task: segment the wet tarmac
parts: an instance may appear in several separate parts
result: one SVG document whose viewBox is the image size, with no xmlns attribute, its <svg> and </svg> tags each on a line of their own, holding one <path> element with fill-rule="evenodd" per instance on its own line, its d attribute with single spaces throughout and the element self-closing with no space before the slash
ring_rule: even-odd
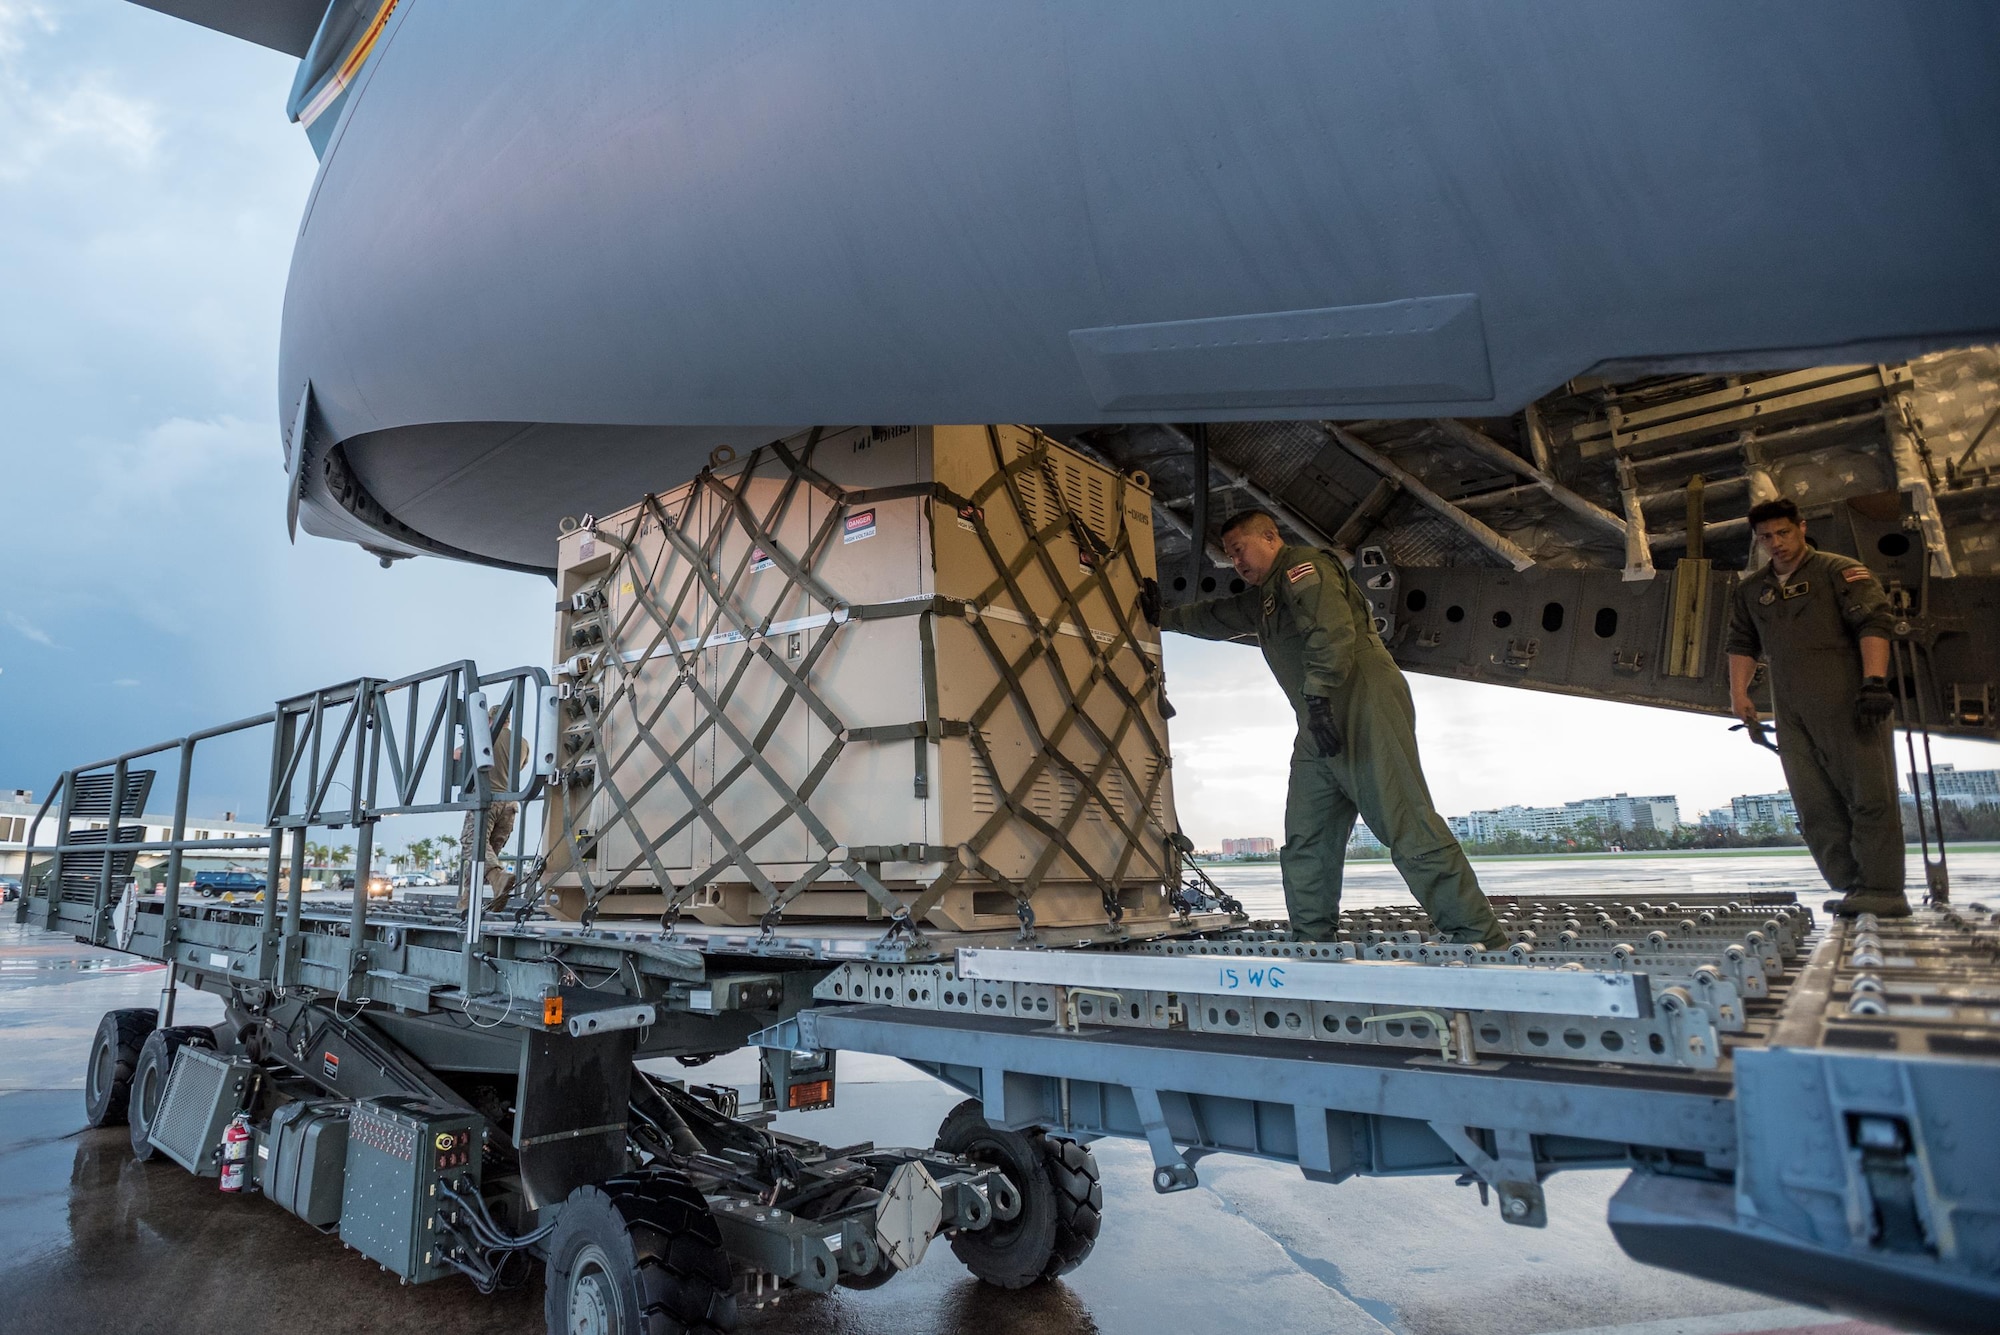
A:
<svg viewBox="0 0 2000 1335">
<path fill-rule="evenodd" d="M 1105 1181 L 1106 1229 L 1091 1259 L 1064 1281 L 1012 1294 L 975 1283 L 939 1239 L 925 1263 L 880 1290 L 820 1297 L 792 1294 L 776 1307 L 745 1314 L 742 1329 L 764 1335 L 798 1332 L 977 1332 L 981 1335 L 1156 1335 L 1160 1332 L 1359 1332 L 1623 1335 L 1727 1335 L 1755 1330 L 1878 1335 L 1879 1329 L 1642 1266 L 1620 1254 L 1602 1221 L 1622 1172 L 1560 1174 L 1547 1183 L 1550 1224 L 1544 1231 L 1512 1228 L 1447 1178 L 1355 1180 L 1335 1187 L 1308 1183 L 1287 1167 L 1239 1158 L 1203 1159 L 1199 1189 L 1162 1198 L 1151 1191 L 1144 1146 L 1111 1140 L 1096 1146 Z M 125 1129 L 83 1130 L 82 1067 L 90 1038 L 104 1010 L 156 1004 L 162 970 L 8 923 L 0 926 L 0 1331 L 20 1335 L 99 1329 L 138 1333 L 337 1332 L 397 1329 L 501 1335 L 543 1331 L 541 1283 L 486 1299 L 456 1279 L 413 1288 L 255 1196 L 228 1196 L 166 1161 L 133 1161 Z M 785 1128 L 835 1142 L 927 1143 L 959 1094 L 890 1060 L 844 1059 L 839 1108 L 783 1119 Z M 705 1080 L 750 1085 L 756 1074 L 748 1053 L 700 1069 Z M 219 1020 L 215 998 L 182 991 L 178 1023 Z"/>
</svg>

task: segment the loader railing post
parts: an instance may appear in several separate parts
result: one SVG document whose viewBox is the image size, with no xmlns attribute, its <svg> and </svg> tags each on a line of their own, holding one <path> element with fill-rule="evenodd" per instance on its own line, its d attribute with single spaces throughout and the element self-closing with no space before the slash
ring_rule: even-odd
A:
<svg viewBox="0 0 2000 1335">
<path fill-rule="evenodd" d="M 93 898 L 90 937 L 92 944 L 103 946 L 108 934 L 106 916 L 110 898 L 110 891 L 121 811 L 124 804 L 128 773 L 128 762 L 122 758 L 115 763 L 110 805 L 106 820 L 105 849 Z"/>
<path fill-rule="evenodd" d="M 183 847 L 193 760 L 194 741 L 186 737 L 178 745 L 178 773 L 163 898 L 161 929 L 161 955 L 167 966 L 158 1006 L 158 1028 L 172 1027 L 176 1000 L 178 969 L 175 963 L 175 950 L 179 937 L 179 895 L 184 856 Z"/>
<path fill-rule="evenodd" d="M 284 865 L 284 833 L 278 824 L 287 807 L 284 774 L 288 750 L 288 721 L 282 709 L 274 712 L 272 728 L 272 748 L 264 822 L 269 840 L 258 957 L 258 977 L 265 982 L 275 981 L 275 957 L 277 950 L 277 916 L 280 873 Z M 298 845 L 295 840 L 293 855 L 294 866 L 298 861 Z"/>
<path fill-rule="evenodd" d="M 162 942 L 163 954 L 170 962 L 179 937 L 178 915 L 180 886 L 184 855 L 181 845 L 184 840 L 193 761 L 194 741 L 191 737 L 179 743 L 178 777 L 171 830 L 163 908 Z M 170 1000 L 163 996 L 163 1026 L 169 1023 L 164 1012 L 170 1008 Z M 174 986 L 171 971 L 166 986 L 169 995 Z"/>
<path fill-rule="evenodd" d="M 360 1000 L 360 995 L 357 984 L 367 965 L 365 938 L 374 824 L 373 818 L 366 818 L 357 825 L 356 868 L 349 927 L 348 984 L 349 999 Z"/>
<path fill-rule="evenodd" d="M 76 770 L 69 770 L 63 774 L 60 785 L 61 794 L 56 823 L 56 836 L 50 871 L 44 882 L 47 889 L 43 919 L 40 925 L 44 930 L 54 930 L 59 919 L 62 896 L 64 861 L 76 785 Z M 35 826 L 31 828 L 29 845 L 31 853 L 35 834 L 41 819 L 39 812 Z M 24 877 L 24 899 L 26 882 Z"/>
</svg>

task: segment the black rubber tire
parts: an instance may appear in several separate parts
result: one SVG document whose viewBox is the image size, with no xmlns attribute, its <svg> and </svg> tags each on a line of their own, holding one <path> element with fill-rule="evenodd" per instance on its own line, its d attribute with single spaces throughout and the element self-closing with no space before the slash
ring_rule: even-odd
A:
<svg viewBox="0 0 2000 1335">
<path fill-rule="evenodd" d="M 982 1230 L 959 1229 L 951 1238 L 953 1252 L 978 1279 L 1001 1288 L 1020 1289 L 1067 1272 L 1082 1261 L 1094 1243 L 1101 1205 L 1093 1158 L 1075 1142 L 1051 1140 L 1038 1130 L 1021 1132 L 992 1128 L 985 1119 L 981 1102 L 969 1099 L 956 1106 L 941 1125 L 936 1144 L 938 1149 L 999 1168 L 1021 1195 L 1021 1210 L 1012 1220 L 995 1220 Z M 1056 1151 L 1063 1168 L 1060 1187 L 1050 1159 L 1051 1146 L 1068 1146 L 1082 1153 L 1083 1162 L 1072 1167 L 1067 1151 Z M 1090 1184 L 1079 1191 L 1075 1181 L 1080 1175 Z"/>
<path fill-rule="evenodd" d="M 1045 1165 L 1051 1180 L 1057 1212 L 1057 1239 L 1046 1278 L 1053 1278 L 1073 1271 L 1089 1256 L 1100 1233 L 1103 1201 L 1098 1165 L 1091 1151 L 1081 1143 L 1062 1137 L 1041 1137 Z"/>
<path fill-rule="evenodd" d="M 736 1327 L 737 1314 L 730 1263 L 706 1201 L 683 1175 L 663 1171 L 623 1176 L 574 1190 L 565 1202 L 547 1248 L 545 1314 L 550 1335 L 578 1330 L 573 1308 L 590 1304 L 600 1313 L 606 1335 L 724 1335 Z"/>
<path fill-rule="evenodd" d="M 149 1009 L 126 1009 L 107 1012 L 102 1019 L 92 1043 L 86 1065 L 85 1096 L 87 1123 L 92 1128 L 120 1125 L 126 1121 L 131 1082 L 144 1042 L 157 1025 L 157 1013 Z"/>
<path fill-rule="evenodd" d="M 865 1183 L 855 1183 L 837 1190 L 816 1205 L 809 1217 L 816 1219 L 827 1218 L 851 1207 L 864 1198 L 879 1198 L 880 1193 Z M 841 1273 L 836 1282 L 842 1287 L 858 1291 L 864 1291 L 879 1288 L 895 1277 L 898 1272 L 893 1265 L 884 1258 L 874 1270 L 864 1273 Z"/>
<path fill-rule="evenodd" d="M 212 1051 L 216 1046 L 212 1029 L 196 1026 L 182 1026 L 154 1030 L 145 1040 L 131 1081 L 127 1114 L 134 1157 L 142 1162 L 152 1161 L 159 1152 L 149 1139 L 149 1131 L 165 1089 L 172 1062 L 182 1048 L 192 1046 Z"/>
</svg>

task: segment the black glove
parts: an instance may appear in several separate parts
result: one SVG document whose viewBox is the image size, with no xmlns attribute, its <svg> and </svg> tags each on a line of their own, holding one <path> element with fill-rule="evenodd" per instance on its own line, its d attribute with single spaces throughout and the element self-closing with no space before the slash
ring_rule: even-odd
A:
<svg viewBox="0 0 2000 1335">
<path fill-rule="evenodd" d="M 1339 755 L 1344 749 L 1344 738 L 1334 718 L 1331 700 L 1325 697 L 1309 696 L 1307 700 L 1308 710 L 1308 729 L 1322 758 L 1331 758 Z"/>
<path fill-rule="evenodd" d="M 1878 676 L 1864 677 L 1855 702 L 1854 717 L 1857 727 L 1868 728 L 1876 726 L 1893 716 L 1896 706 L 1895 696 L 1887 686 L 1885 678 Z"/>
<path fill-rule="evenodd" d="M 1162 606 L 1159 587 L 1156 580 L 1149 577 L 1141 580 L 1139 592 L 1139 609 L 1149 624 L 1156 628 L 1160 626 Z"/>
</svg>

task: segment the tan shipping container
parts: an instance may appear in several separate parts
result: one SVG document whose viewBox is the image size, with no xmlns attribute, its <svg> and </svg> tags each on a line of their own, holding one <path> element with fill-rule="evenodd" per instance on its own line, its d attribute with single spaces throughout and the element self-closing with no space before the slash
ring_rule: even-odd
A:
<svg viewBox="0 0 2000 1335">
<path fill-rule="evenodd" d="M 817 430 L 716 464 L 691 482 L 561 536 L 557 660 L 567 700 L 567 782 L 550 802 L 551 903 L 562 916 L 687 914 L 711 925 L 756 924 L 777 910 L 787 918 L 895 918 L 967 931 L 1032 921 L 1048 927 L 1165 922 L 1179 870 L 1167 735 L 1159 710 L 1159 635 L 1137 612 L 1139 581 L 1155 574 L 1150 495 L 1142 477 L 1124 477 L 1023 426 L 929 426 Z"/>
</svg>

